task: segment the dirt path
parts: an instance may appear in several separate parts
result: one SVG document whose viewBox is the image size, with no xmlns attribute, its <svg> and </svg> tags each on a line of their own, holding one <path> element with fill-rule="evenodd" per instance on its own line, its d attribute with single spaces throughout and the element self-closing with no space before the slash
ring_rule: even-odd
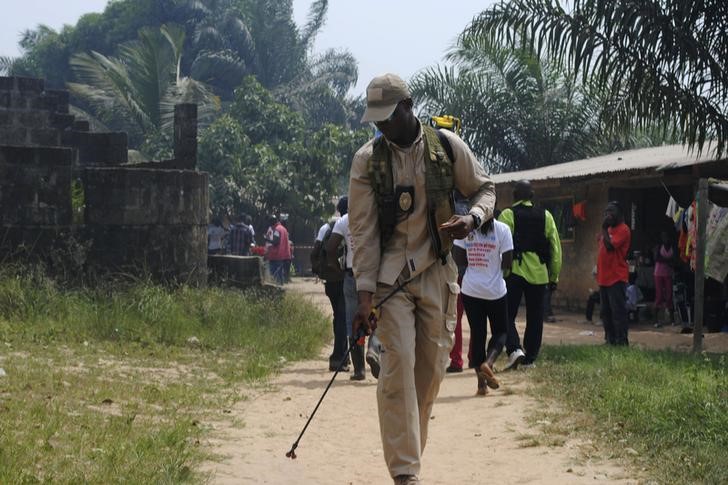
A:
<svg viewBox="0 0 728 485">
<path fill-rule="evenodd" d="M 212 442 L 213 450 L 226 458 L 221 462 L 209 464 L 207 469 L 212 472 L 212 484 L 391 484 L 382 455 L 376 409 L 376 381 L 369 375 L 365 381 L 353 383 L 342 373 L 337 378 L 299 445 L 297 460 L 286 459 L 286 455 L 332 375 L 327 370 L 327 352 L 326 348 L 319 359 L 297 363 L 288 367 L 274 380 L 270 391 L 256 391 L 250 399 L 240 402 L 231 410 L 232 422 L 244 422 L 238 426 L 229 425 L 216 430 L 217 439 Z M 601 458 L 608 455 L 578 435 L 552 441 L 540 434 L 540 424 L 528 419 L 544 405 L 525 393 L 529 385 L 528 372 L 500 373 L 502 387 L 484 397 L 475 397 L 476 379 L 471 372 L 446 375 L 434 408 L 428 443 L 423 459 L 422 477 L 427 484 L 467 483 L 574 484 L 601 482 L 608 483 L 638 483 L 637 478 L 617 462 Z M 550 344 L 567 343 L 597 344 L 603 340 L 601 328 L 578 323 L 578 315 L 566 315 L 556 324 L 545 324 L 545 342 Z M 630 334 L 631 342 L 657 348 L 668 346 L 690 348 L 691 335 L 679 335 L 674 328 L 658 331 L 635 331 Z M 297 279 L 287 288 L 306 295 L 330 313 L 330 308 L 321 285 L 310 279 Z M 728 350 L 728 334 L 706 335 L 706 347 L 715 351 Z M 467 324 L 464 324 L 464 345 L 467 350 Z"/>
</svg>

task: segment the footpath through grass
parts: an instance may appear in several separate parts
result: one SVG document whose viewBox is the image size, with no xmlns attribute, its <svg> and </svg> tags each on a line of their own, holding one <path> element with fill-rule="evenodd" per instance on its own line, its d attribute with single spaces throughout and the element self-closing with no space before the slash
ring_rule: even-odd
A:
<svg viewBox="0 0 728 485">
<path fill-rule="evenodd" d="M 563 403 L 568 410 L 579 411 L 579 424 L 585 425 L 608 451 L 607 457 L 622 457 L 645 469 L 646 474 L 660 483 L 728 483 L 728 466 L 726 462 L 728 446 L 728 361 L 725 356 L 690 355 L 666 351 L 654 351 L 596 346 L 545 347 L 540 366 L 532 375 L 539 394 Z"/>
<path fill-rule="evenodd" d="M 245 397 L 243 385 L 262 381 L 285 362 L 315 356 L 331 332 L 326 318 L 311 304 L 294 295 L 274 296 L 214 288 L 204 290 L 185 288 L 173 290 L 149 284 L 106 285 L 102 288 L 65 291 L 41 274 L 0 274 L 0 365 L 5 375 L 0 377 L 0 483 L 172 483 L 205 481 L 197 465 L 211 457 L 203 451 L 217 421 L 230 421 L 230 406 Z"/>
</svg>

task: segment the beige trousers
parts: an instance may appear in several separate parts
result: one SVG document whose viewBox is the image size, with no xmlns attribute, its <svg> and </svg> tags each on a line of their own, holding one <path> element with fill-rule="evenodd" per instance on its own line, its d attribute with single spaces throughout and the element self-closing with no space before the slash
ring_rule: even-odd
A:
<svg viewBox="0 0 728 485">
<path fill-rule="evenodd" d="M 420 469 L 420 459 L 426 443 L 428 427 L 433 404 L 444 376 L 456 323 L 456 304 L 459 288 L 456 282 L 457 268 L 449 256 L 446 266 L 437 261 L 410 281 L 405 288 L 387 301 L 381 309 L 377 332 L 382 345 L 380 358 L 381 368 L 377 390 L 379 421 L 385 461 L 392 477 L 404 474 L 418 474 Z M 394 287 L 379 284 L 374 301 L 378 301 L 391 292 Z M 399 281 L 406 280 L 409 273 L 405 270 Z"/>
</svg>

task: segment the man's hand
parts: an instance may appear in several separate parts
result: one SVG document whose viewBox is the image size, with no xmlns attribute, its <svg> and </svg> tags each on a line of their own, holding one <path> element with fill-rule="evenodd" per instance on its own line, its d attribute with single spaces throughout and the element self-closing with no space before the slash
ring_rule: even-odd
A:
<svg viewBox="0 0 728 485">
<path fill-rule="evenodd" d="M 372 300 L 373 294 L 365 291 L 358 291 L 358 308 L 352 323 L 352 338 L 356 339 L 360 328 L 363 328 L 365 334 L 370 335 L 376 328 L 377 324 L 376 320 L 368 320 L 372 310 Z"/>
<path fill-rule="evenodd" d="M 548 285 L 548 289 L 551 293 L 552 292 L 557 290 L 557 283 L 555 282 L 549 282 Z"/>
<path fill-rule="evenodd" d="M 469 215 L 454 215 L 446 222 L 440 225 L 439 229 L 445 232 L 453 239 L 464 239 L 473 230 L 474 222 L 473 216 Z"/>
</svg>

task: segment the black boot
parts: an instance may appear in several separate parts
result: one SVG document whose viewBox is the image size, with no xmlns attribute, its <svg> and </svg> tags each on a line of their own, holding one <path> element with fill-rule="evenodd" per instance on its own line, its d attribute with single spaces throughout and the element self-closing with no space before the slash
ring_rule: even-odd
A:
<svg viewBox="0 0 728 485">
<path fill-rule="evenodd" d="M 354 340 L 350 338 L 350 344 L 352 347 L 351 353 L 351 357 L 354 369 L 354 373 L 350 377 L 351 380 L 364 380 L 366 375 L 365 372 L 365 353 L 364 346 L 359 344 Z"/>
</svg>

